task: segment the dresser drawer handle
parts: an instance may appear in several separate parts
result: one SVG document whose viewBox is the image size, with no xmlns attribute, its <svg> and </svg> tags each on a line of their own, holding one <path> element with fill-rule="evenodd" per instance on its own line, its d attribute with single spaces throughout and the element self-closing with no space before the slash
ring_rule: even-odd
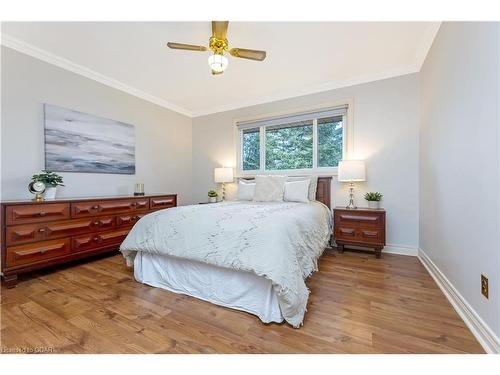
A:
<svg viewBox="0 0 500 375">
<path fill-rule="evenodd" d="M 38 230 L 40 233 L 44 233 L 46 230 L 46 228 L 41 228 Z"/>
<path fill-rule="evenodd" d="M 99 205 L 95 205 L 91 207 L 92 209 L 97 210 L 99 209 Z"/>
<path fill-rule="evenodd" d="M 93 225 L 98 226 L 100 225 L 100 222 L 99 221 L 95 221 L 93 224 Z"/>
<path fill-rule="evenodd" d="M 38 252 L 42 255 L 45 254 L 47 250 L 43 249 Z"/>
<path fill-rule="evenodd" d="M 38 213 L 38 216 L 42 216 L 40 217 L 46 216 L 46 212 L 42 211 Z"/>
</svg>

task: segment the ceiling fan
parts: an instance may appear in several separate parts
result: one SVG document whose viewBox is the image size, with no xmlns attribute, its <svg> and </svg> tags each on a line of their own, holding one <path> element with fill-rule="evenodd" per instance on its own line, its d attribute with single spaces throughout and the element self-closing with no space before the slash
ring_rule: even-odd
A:
<svg viewBox="0 0 500 375">
<path fill-rule="evenodd" d="M 266 57 L 266 52 L 264 51 L 239 48 L 233 48 L 229 49 L 229 44 L 227 38 L 228 21 L 212 21 L 212 35 L 209 40 L 208 48 L 204 46 L 185 44 L 172 42 L 168 42 L 167 46 L 172 49 L 177 49 L 193 51 L 206 51 L 209 49 L 214 53 L 207 59 L 213 75 L 222 74 L 228 65 L 228 59 L 224 54 L 227 52 L 234 57 L 242 58 L 259 61 L 263 61 Z"/>
</svg>

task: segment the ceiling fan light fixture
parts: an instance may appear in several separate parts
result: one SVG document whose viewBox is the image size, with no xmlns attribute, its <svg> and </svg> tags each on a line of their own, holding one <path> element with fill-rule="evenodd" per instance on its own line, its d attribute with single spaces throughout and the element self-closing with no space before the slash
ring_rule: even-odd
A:
<svg viewBox="0 0 500 375">
<path fill-rule="evenodd" d="M 228 64 L 228 58 L 223 55 L 219 54 L 212 54 L 208 59 L 208 63 L 211 69 L 215 72 L 222 72 L 227 68 Z"/>
</svg>

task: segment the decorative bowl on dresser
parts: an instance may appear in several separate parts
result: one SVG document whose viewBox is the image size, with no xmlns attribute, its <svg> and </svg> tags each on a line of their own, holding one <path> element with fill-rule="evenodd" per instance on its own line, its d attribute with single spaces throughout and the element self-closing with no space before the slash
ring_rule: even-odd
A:
<svg viewBox="0 0 500 375">
<path fill-rule="evenodd" d="M 6 201 L 1 203 L 1 270 L 7 287 L 16 286 L 18 274 L 59 264 L 105 252 L 117 250 L 136 221 L 150 212 L 177 206 L 177 194 L 159 194 L 136 197 L 125 196 L 119 197 L 72 199 L 58 199 L 40 203 L 28 200 L 22 201 Z"/>
<path fill-rule="evenodd" d="M 374 248 L 376 257 L 380 258 L 382 249 L 385 245 L 386 229 L 386 213 L 384 209 L 371 209 L 367 208 L 349 209 L 342 207 L 336 207 L 334 210 L 334 239 L 340 252 L 344 252 L 344 246 L 354 246 Z"/>
</svg>

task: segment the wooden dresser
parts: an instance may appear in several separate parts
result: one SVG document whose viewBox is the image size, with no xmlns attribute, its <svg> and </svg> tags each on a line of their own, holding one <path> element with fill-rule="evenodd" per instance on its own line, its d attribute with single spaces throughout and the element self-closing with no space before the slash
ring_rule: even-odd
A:
<svg viewBox="0 0 500 375">
<path fill-rule="evenodd" d="M 385 245 L 386 229 L 386 212 L 382 209 L 367 209 L 369 208 L 347 209 L 344 207 L 336 207 L 334 210 L 334 239 L 340 252 L 343 252 L 344 246 L 349 245 L 372 248 L 375 250 L 375 254 L 378 259 L 381 255 L 381 251 Z"/>
<path fill-rule="evenodd" d="M 37 203 L 30 200 L 1 202 L 1 268 L 6 287 L 16 286 L 18 274 L 117 249 L 136 221 L 150 212 L 177 206 L 177 195 L 173 194 L 151 195 L 137 197 L 121 197 L 74 199 L 59 199 Z"/>
</svg>

